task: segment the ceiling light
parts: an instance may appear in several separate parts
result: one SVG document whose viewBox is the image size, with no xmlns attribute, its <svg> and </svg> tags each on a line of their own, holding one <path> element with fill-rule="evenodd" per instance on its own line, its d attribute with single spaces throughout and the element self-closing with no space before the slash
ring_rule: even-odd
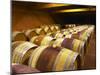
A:
<svg viewBox="0 0 100 75">
<path fill-rule="evenodd" d="M 70 4 L 61 4 L 57 3 L 59 4 L 55 3 L 57 4 L 45 4 L 41 7 L 44 8 L 49 8 L 56 7 L 67 6 L 72 5 Z"/>
<path fill-rule="evenodd" d="M 90 11 L 95 11 L 97 9 L 93 8 L 79 8 L 77 9 L 69 9 L 56 11 L 57 12 L 77 12 Z"/>
</svg>

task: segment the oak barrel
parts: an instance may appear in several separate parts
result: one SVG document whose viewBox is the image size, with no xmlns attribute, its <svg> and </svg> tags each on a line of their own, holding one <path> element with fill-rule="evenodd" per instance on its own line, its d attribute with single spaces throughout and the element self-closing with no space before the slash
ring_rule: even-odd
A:
<svg viewBox="0 0 100 75">
<path fill-rule="evenodd" d="M 15 30 L 12 34 L 12 41 L 26 41 L 27 39 L 26 35 L 22 32 L 16 31 Z"/>
<path fill-rule="evenodd" d="M 54 39 L 52 37 L 43 35 L 38 35 L 40 36 L 36 36 L 31 39 L 30 42 L 35 43 L 37 45 L 49 45 L 51 40 Z"/>
<path fill-rule="evenodd" d="M 68 49 L 59 47 L 47 46 L 40 46 L 33 51 L 29 60 L 29 66 L 34 67 L 32 68 L 36 68 L 42 71 L 42 72 L 57 71 L 72 70 L 76 70 L 80 68 L 80 63 L 81 63 L 79 54 Z"/>
<path fill-rule="evenodd" d="M 36 34 L 35 29 L 29 29 L 31 30 L 27 30 L 25 33 L 25 35 L 28 37 L 29 41 L 32 37 L 37 35 L 37 32 Z"/>
<path fill-rule="evenodd" d="M 44 28 L 36 28 L 35 31 L 38 35 L 45 35 L 46 34 L 44 30 L 42 29 Z"/>
<path fill-rule="evenodd" d="M 19 44 L 15 46 L 17 47 L 13 48 L 15 50 L 13 50 L 12 63 L 16 63 L 23 64 L 27 65 L 28 61 L 29 58 L 32 52 L 32 51 L 38 46 L 34 44 L 29 42 L 23 42 L 20 44 L 16 43 Z"/>
</svg>

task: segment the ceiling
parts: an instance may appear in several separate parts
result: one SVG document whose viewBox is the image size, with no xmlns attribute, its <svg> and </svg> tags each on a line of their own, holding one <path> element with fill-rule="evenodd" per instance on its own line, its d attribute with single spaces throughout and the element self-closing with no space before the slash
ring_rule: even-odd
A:
<svg viewBox="0 0 100 75">
<path fill-rule="evenodd" d="M 57 24 L 64 24 L 62 25 L 67 24 L 71 24 L 69 23 L 76 24 L 95 24 L 96 26 L 96 6 L 84 5 L 67 4 L 55 3 L 51 3 L 37 2 L 30 2 L 16 1 L 12 1 L 12 6 L 13 4 L 12 8 L 14 8 L 14 6 L 18 6 L 16 7 L 21 9 L 21 11 L 25 9 L 24 8 L 28 10 L 26 11 L 30 10 L 34 12 L 35 11 L 41 11 L 49 14 Z"/>
<path fill-rule="evenodd" d="M 15 5 L 19 6 L 20 8 L 24 6 L 25 7 L 27 8 L 25 9 L 29 9 L 34 10 L 32 9 L 37 10 L 48 12 L 51 13 L 63 13 L 76 12 L 95 12 L 96 10 L 96 6 L 80 5 L 68 4 L 55 3 L 51 3 L 37 2 L 30 2 L 16 1 L 12 1 L 12 4 Z"/>
</svg>

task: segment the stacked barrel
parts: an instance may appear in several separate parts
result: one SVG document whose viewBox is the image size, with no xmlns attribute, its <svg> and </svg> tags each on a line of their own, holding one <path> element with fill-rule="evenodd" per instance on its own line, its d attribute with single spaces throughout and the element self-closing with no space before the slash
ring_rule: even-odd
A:
<svg viewBox="0 0 100 75">
<path fill-rule="evenodd" d="M 54 25 L 42 25 L 38 28 L 31 29 L 22 31 L 22 32 L 17 31 L 13 32 L 12 39 L 12 67 L 14 73 L 29 73 L 44 72 L 61 71 L 73 70 L 77 70 L 82 69 L 82 67 L 84 64 L 84 57 L 87 52 L 87 47 L 89 43 L 92 32 L 93 34 L 94 29 L 94 25 L 78 25 L 78 26 L 74 24 L 68 24 L 63 28 L 60 27 L 60 25 L 52 24 Z M 19 71 L 20 69 L 18 68 L 22 68 L 21 71 Z"/>
</svg>

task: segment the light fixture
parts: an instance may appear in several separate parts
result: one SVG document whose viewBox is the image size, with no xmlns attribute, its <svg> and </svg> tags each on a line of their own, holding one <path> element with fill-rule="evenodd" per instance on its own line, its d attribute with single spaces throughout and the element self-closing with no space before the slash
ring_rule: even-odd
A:
<svg viewBox="0 0 100 75">
<path fill-rule="evenodd" d="M 54 3 L 50 4 L 45 4 L 40 8 L 50 8 L 57 7 L 66 6 L 70 6 L 72 4 L 63 4 L 57 3 Z"/>
<path fill-rule="evenodd" d="M 75 9 L 68 9 L 56 11 L 57 12 L 63 12 L 61 13 L 66 12 L 77 12 L 90 11 L 95 11 L 97 9 L 93 8 L 79 8 Z"/>
</svg>

